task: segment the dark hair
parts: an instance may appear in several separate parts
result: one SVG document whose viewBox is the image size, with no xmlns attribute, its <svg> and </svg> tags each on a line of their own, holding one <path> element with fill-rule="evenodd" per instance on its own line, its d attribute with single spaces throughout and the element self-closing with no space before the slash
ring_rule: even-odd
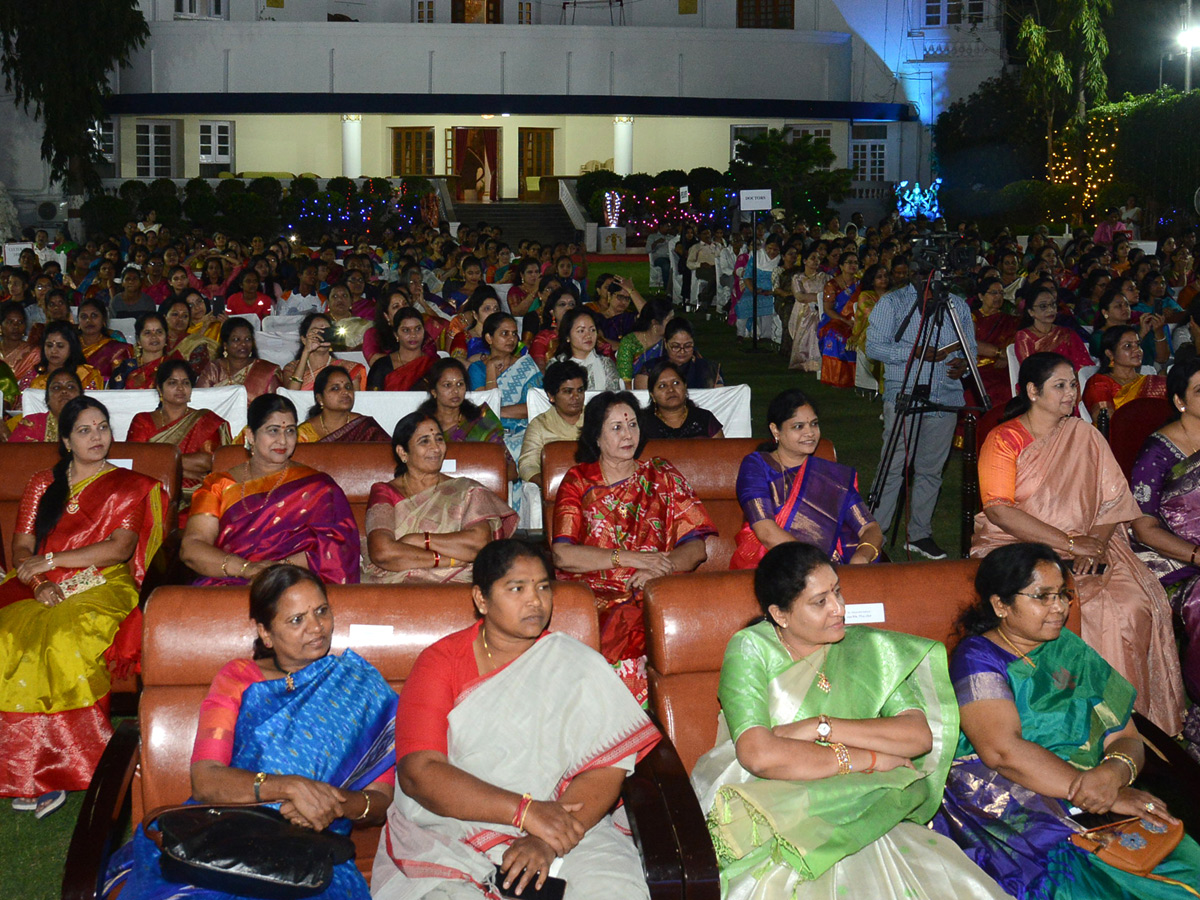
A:
<svg viewBox="0 0 1200 900">
<path fill-rule="evenodd" d="M 1176 421 L 1181 417 L 1181 411 L 1177 403 L 1182 402 L 1186 403 L 1186 391 L 1193 376 L 1200 372 L 1200 355 L 1195 352 L 1185 352 L 1185 347 L 1176 355 L 1176 360 L 1169 370 L 1166 379 L 1166 390 L 1168 398 L 1171 402 L 1171 413 L 1168 421 Z"/>
<path fill-rule="evenodd" d="M 1064 364 L 1071 366 L 1070 360 L 1060 354 L 1051 352 L 1037 352 L 1026 358 L 1020 365 L 1017 380 L 1017 390 L 1013 397 L 1006 405 L 1000 422 L 1005 422 L 1018 417 L 1028 411 L 1032 405 L 1027 393 L 1027 386 L 1032 385 L 1040 392 L 1045 383 L 1055 369 Z"/>
<path fill-rule="evenodd" d="M 81 396 L 84 390 L 82 382 L 77 373 L 74 369 L 66 368 L 60 368 L 48 373 L 45 392 L 45 400 L 49 405 L 50 395 L 50 386 L 52 381 L 60 376 L 73 381 L 80 391 Z"/>
<path fill-rule="evenodd" d="M 1127 275 L 1113 278 L 1108 288 L 1097 303 L 1096 316 L 1093 326 L 1098 329 L 1103 329 L 1105 325 L 1103 314 L 1119 296 L 1123 295 L 1122 287 L 1127 282 L 1136 285 L 1136 281 L 1131 277 Z"/>
<path fill-rule="evenodd" d="M 782 429 L 784 423 L 793 416 L 798 409 L 804 406 L 810 406 L 819 416 L 819 411 L 814 401 L 804 392 L 798 388 L 788 388 L 776 395 L 770 402 L 767 412 L 767 422 L 778 429 Z M 779 443 L 773 438 L 768 437 L 765 441 L 758 446 L 757 451 L 765 453 L 775 452 Z"/>
<path fill-rule="evenodd" d="M 377 339 L 382 350 L 386 353 L 394 352 L 397 348 L 397 343 L 394 333 L 394 327 L 388 317 L 388 309 L 394 296 L 401 295 L 406 301 L 402 308 L 413 305 L 408 290 L 398 285 L 381 292 L 376 302 L 375 311 L 373 319 Z"/>
<path fill-rule="evenodd" d="M 653 322 L 666 323 L 673 313 L 673 307 L 670 298 L 660 295 L 649 298 L 639 313 L 633 327 L 634 331 L 643 332 L 648 330 Z"/>
<path fill-rule="evenodd" d="M 314 311 L 305 315 L 301 321 L 298 331 L 300 338 L 300 346 L 295 355 L 294 359 L 298 360 L 303 352 L 305 338 L 313 322 L 319 318 L 324 320 L 333 325 L 334 321 L 330 313 L 319 311 Z"/>
<path fill-rule="evenodd" d="M 0 321 L 12 313 L 19 313 L 23 320 L 27 322 L 28 318 L 24 305 L 20 300 L 7 300 L 0 304 Z"/>
<path fill-rule="evenodd" d="M 331 377 L 338 373 L 345 375 L 350 382 L 352 393 L 355 389 L 354 382 L 347 369 L 342 366 L 331 364 L 318 372 L 314 380 L 313 391 L 314 403 L 307 412 L 307 418 L 311 419 L 320 415 L 322 409 L 321 405 L 315 402 L 316 398 L 324 392 Z"/>
<path fill-rule="evenodd" d="M 511 321 L 516 325 L 516 318 L 507 312 L 499 311 L 490 315 L 483 324 L 481 333 L 483 337 L 493 336 L 505 321 Z"/>
<path fill-rule="evenodd" d="M 161 363 L 156 373 L 155 382 L 158 389 L 162 388 L 174 372 L 181 370 L 185 373 L 192 387 L 196 384 L 197 374 L 186 360 L 178 358 L 168 358 Z"/>
<path fill-rule="evenodd" d="M 472 266 L 479 267 L 482 276 L 485 268 L 479 258 L 473 255 L 467 255 L 462 260 L 458 268 L 465 278 L 465 271 L 467 267 Z"/>
<path fill-rule="evenodd" d="M 677 376 L 683 385 L 685 402 L 689 409 L 696 405 L 688 397 L 686 376 L 679 366 L 669 360 L 666 356 L 662 356 L 652 362 L 645 371 L 648 380 L 647 387 L 650 394 L 648 412 L 654 413 L 658 407 L 652 395 L 657 382 L 664 372 L 671 371 Z"/>
<path fill-rule="evenodd" d="M 254 336 L 255 330 L 247 319 L 240 317 L 230 317 L 222 324 L 219 335 L 218 345 L 222 353 L 226 352 L 228 343 L 234 330 L 238 328 L 244 328 L 250 332 L 252 341 L 251 358 L 258 359 L 257 345 Z"/>
<path fill-rule="evenodd" d="M 58 451 L 59 459 L 52 469 L 53 479 L 39 500 L 35 520 L 35 548 L 40 551 L 60 520 L 68 499 L 70 487 L 68 476 L 71 454 L 68 448 L 69 437 L 80 415 L 90 409 L 99 411 L 107 422 L 110 418 L 107 408 L 94 398 L 82 395 L 72 399 L 65 404 L 58 417 L 59 431 Z"/>
<path fill-rule="evenodd" d="M 976 573 L 974 584 L 977 596 L 972 603 L 962 610 L 956 622 L 960 635 L 979 635 L 997 626 L 1000 621 L 990 601 L 991 596 L 998 596 L 1004 605 L 1011 606 L 1017 593 L 1031 583 L 1038 562 L 1050 562 L 1057 567 L 1066 581 L 1070 576 L 1066 563 L 1046 544 L 1029 542 L 1009 544 L 995 549 L 982 559 Z"/>
<path fill-rule="evenodd" d="M 424 316 L 415 307 L 407 306 L 397 310 L 390 323 L 391 333 L 395 350 L 398 345 L 395 339 L 395 333 L 398 329 L 401 322 L 407 319 L 415 319 L 421 322 L 424 328 Z"/>
<path fill-rule="evenodd" d="M 664 343 L 680 332 L 684 332 L 690 337 L 695 338 L 693 327 L 689 320 L 683 317 L 677 315 L 670 320 L 664 331 L 663 339 Z"/>
<path fill-rule="evenodd" d="M 520 559 L 535 559 L 542 563 L 550 580 L 554 581 L 554 570 L 543 547 L 514 538 L 492 540 L 479 551 L 472 565 L 472 584 L 479 589 L 484 596 L 488 595 L 493 586 L 509 572 L 516 561 Z"/>
<path fill-rule="evenodd" d="M 474 290 L 471 295 L 463 305 L 459 312 L 468 312 L 472 314 L 477 314 L 483 303 L 488 299 L 495 299 L 499 305 L 499 297 L 493 286 L 482 284 Z"/>
<path fill-rule="evenodd" d="M 588 402 L 584 411 L 584 419 L 577 446 L 575 457 L 577 463 L 594 463 L 600 460 L 599 439 L 607 413 L 615 405 L 627 405 L 640 420 L 643 411 L 635 396 L 630 391 L 603 391 Z M 635 458 L 640 457 L 648 438 L 646 432 L 639 428 L 639 441 L 634 454 Z"/>
<path fill-rule="evenodd" d="M 69 349 L 68 360 L 61 366 L 74 370 L 87 364 L 82 348 L 79 333 L 74 325 L 69 322 L 55 321 L 47 323 L 41 342 L 43 357 L 37 368 L 38 373 L 44 373 L 49 371 L 49 363 L 45 356 L 44 349 L 46 340 L 53 335 L 60 335 L 66 342 Z"/>
<path fill-rule="evenodd" d="M 1115 355 L 1116 348 L 1122 337 L 1128 333 L 1138 334 L 1138 328 L 1127 324 L 1108 328 L 1103 331 L 1100 343 L 1100 363 L 1098 372 L 1106 374 L 1112 371 L 1113 361 L 1109 354 Z"/>
<path fill-rule="evenodd" d="M 555 328 L 553 311 L 558 302 L 565 296 L 571 296 L 576 302 L 575 307 L 579 307 L 579 297 L 572 288 L 561 286 L 552 291 L 542 309 L 540 328 L 545 329 Z"/>
<path fill-rule="evenodd" d="M 754 576 L 754 592 L 765 620 L 774 624 L 769 611 L 772 605 L 785 612 L 790 611 L 795 600 L 804 590 L 811 574 L 821 566 L 836 567 L 827 554 L 809 543 L 790 541 L 778 544 L 767 551 L 759 563 Z"/>
<path fill-rule="evenodd" d="M 460 360 L 450 357 L 444 357 L 438 359 L 431 367 L 426 381 L 430 386 L 430 399 L 422 403 L 417 411 L 436 419 L 436 401 L 432 395 L 437 383 L 446 372 L 452 369 L 457 370 L 462 376 L 464 385 L 469 384 L 466 368 Z M 464 397 L 460 410 L 461 414 L 468 420 L 474 420 L 480 416 L 481 410 L 477 405 Z"/>
<path fill-rule="evenodd" d="M 410 442 L 418 427 L 426 421 L 432 421 L 440 433 L 441 427 L 435 416 L 418 410 L 408 414 L 399 420 L 394 428 L 391 440 L 391 444 L 396 463 L 394 476 L 399 477 L 407 472 L 407 464 L 400 459 L 398 449 L 403 448 L 407 451 Z"/>
<path fill-rule="evenodd" d="M 587 382 L 587 372 L 583 366 L 571 360 L 560 360 L 550 364 L 546 369 L 543 380 L 543 387 L 549 396 L 555 395 L 568 380 L 581 379 L 586 390 Z"/>
<path fill-rule="evenodd" d="M 291 400 L 281 395 L 267 393 L 259 396 L 249 403 L 247 409 L 247 425 L 252 433 L 257 432 L 265 423 L 271 415 L 282 412 L 291 414 L 298 422 L 299 418 L 295 407 Z"/>
<path fill-rule="evenodd" d="M 572 352 L 569 340 L 569 333 L 578 319 L 585 316 L 592 320 L 596 326 L 599 334 L 598 324 L 595 313 L 585 306 L 576 305 L 563 316 L 558 328 L 558 345 L 555 354 L 555 358 L 572 359 Z"/>
<path fill-rule="evenodd" d="M 252 620 L 268 630 L 276 615 L 279 602 L 286 591 L 299 584 L 306 582 L 315 585 L 323 597 L 327 598 L 326 588 L 320 576 L 303 567 L 282 563 L 268 567 L 259 573 L 251 580 L 249 595 L 249 615 Z M 253 650 L 253 659 L 275 658 L 274 650 L 265 646 L 261 639 L 256 637 Z"/>
<path fill-rule="evenodd" d="M 95 309 L 100 313 L 102 322 L 101 333 L 104 337 L 111 337 L 111 332 L 108 326 L 109 320 L 109 311 L 106 304 L 93 297 L 81 300 L 76 310 L 77 315 L 85 306 L 89 306 Z M 0 306 L 0 321 L 7 315 L 7 310 Z"/>
</svg>

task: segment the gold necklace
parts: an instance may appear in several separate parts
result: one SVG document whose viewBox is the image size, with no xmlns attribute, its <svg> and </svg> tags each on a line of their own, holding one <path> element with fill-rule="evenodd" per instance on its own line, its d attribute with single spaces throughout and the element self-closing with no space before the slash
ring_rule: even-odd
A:
<svg viewBox="0 0 1200 900">
<path fill-rule="evenodd" d="M 790 646 L 784 638 L 782 630 L 778 625 L 774 625 L 778 638 L 785 648 L 793 662 L 800 661 L 807 663 L 813 670 L 817 676 L 817 686 L 824 693 L 829 694 L 832 686 L 830 682 L 823 671 L 823 665 L 819 670 L 816 666 L 807 656 L 801 656 L 798 661 Z"/>
<path fill-rule="evenodd" d="M 272 661 L 276 669 L 284 675 L 286 690 L 290 692 L 294 690 L 295 686 L 293 678 L 293 674 L 282 669 L 278 662 L 277 658 L 272 657 Z"/>
<path fill-rule="evenodd" d="M 489 661 L 494 665 L 494 661 L 486 638 L 486 625 L 482 624 L 480 629 L 483 645 Z"/>
<path fill-rule="evenodd" d="M 276 488 L 280 485 L 290 466 L 290 459 L 279 474 L 267 492 L 262 508 L 266 508 L 269 504 L 270 498 Z M 247 476 L 247 480 L 258 480 L 253 478 L 250 463 L 246 462 Z M 246 482 L 242 482 L 240 492 L 241 496 L 240 499 L 244 502 L 246 495 L 245 488 Z"/>
<path fill-rule="evenodd" d="M 996 629 L 997 633 L 1004 642 L 1018 657 L 1022 659 L 1035 669 L 1037 668 L 1037 664 L 1031 660 L 1028 656 L 1017 648 L 1007 637 L 1004 633 L 1002 627 L 998 625 Z"/>
</svg>

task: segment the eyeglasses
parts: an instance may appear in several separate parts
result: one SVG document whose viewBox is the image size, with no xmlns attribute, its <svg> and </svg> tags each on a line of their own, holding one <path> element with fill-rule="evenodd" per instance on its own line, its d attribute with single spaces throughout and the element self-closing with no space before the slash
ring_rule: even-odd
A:
<svg viewBox="0 0 1200 900">
<path fill-rule="evenodd" d="M 667 344 L 667 349 L 677 352 L 686 352 L 694 350 L 694 343 L 680 344 L 677 343 Z"/>
<path fill-rule="evenodd" d="M 1075 601 L 1075 595 L 1073 591 L 1065 589 L 1058 592 L 1050 592 L 1043 594 L 1032 594 L 1021 591 L 1015 593 L 1018 595 L 1028 597 L 1036 602 L 1043 607 L 1048 607 L 1053 603 L 1057 603 L 1061 602 L 1064 606 L 1070 607 Z"/>
</svg>

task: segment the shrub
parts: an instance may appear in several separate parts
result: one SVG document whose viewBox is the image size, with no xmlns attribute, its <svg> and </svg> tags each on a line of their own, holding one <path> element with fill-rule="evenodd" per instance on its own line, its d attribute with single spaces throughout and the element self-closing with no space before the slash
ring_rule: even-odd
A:
<svg viewBox="0 0 1200 900">
<path fill-rule="evenodd" d="M 243 194 L 246 189 L 245 184 L 242 180 L 234 178 L 220 179 L 215 194 L 223 209 L 226 207 L 231 198 Z"/>
<path fill-rule="evenodd" d="M 723 187 L 725 180 L 725 175 L 710 167 L 696 167 L 689 172 L 685 184 L 689 187 L 689 191 L 694 194 L 701 194 L 714 188 Z"/>
<path fill-rule="evenodd" d="M 604 192 L 617 189 L 623 185 L 622 177 L 609 170 L 602 169 L 580 175 L 576 183 L 576 194 L 579 202 L 585 209 L 592 210 L 592 199 L 599 194 L 602 205 Z"/>
<path fill-rule="evenodd" d="M 144 182 L 136 180 L 128 180 L 122 184 L 118 190 L 118 196 L 127 203 L 131 211 L 137 208 L 148 194 L 148 187 Z"/>
<path fill-rule="evenodd" d="M 209 188 L 208 193 L 198 190 L 185 197 L 182 207 L 188 219 L 195 225 L 207 232 L 214 230 L 219 212 L 221 207 L 215 193 Z"/>
<path fill-rule="evenodd" d="M 173 180 L 168 178 L 158 178 L 150 183 L 147 190 L 147 199 L 151 202 L 156 202 L 162 198 L 178 198 L 178 190 Z"/>
<path fill-rule="evenodd" d="M 282 185 L 279 180 L 271 176 L 262 176 L 251 181 L 247 187 L 247 191 L 257 195 L 265 201 L 269 209 L 276 210 L 283 191 Z"/>
<path fill-rule="evenodd" d="M 204 196 L 215 197 L 214 192 L 211 186 L 207 180 L 199 177 L 191 178 L 185 185 L 184 192 L 185 199 L 195 196 Z"/>
<path fill-rule="evenodd" d="M 623 179 L 623 187 L 627 190 L 639 195 L 645 195 L 649 193 L 656 187 L 662 184 L 656 180 L 656 176 L 651 176 L 645 173 L 634 173 L 627 176 Z"/>
<path fill-rule="evenodd" d="M 653 177 L 654 186 L 679 187 L 688 185 L 688 174 L 681 170 L 668 170 L 661 171 Z"/>
<path fill-rule="evenodd" d="M 98 233 L 113 235 L 120 235 L 125 223 L 133 218 L 131 205 L 123 197 L 110 194 L 96 194 L 84 202 L 80 209 L 80 214 L 83 219 L 87 233 L 91 234 Z"/>
<path fill-rule="evenodd" d="M 436 189 L 433 182 L 429 179 L 417 176 L 405 177 L 402 182 L 403 190 L 406 197 L 410 197 L 419 198 L 434 193 Z"/>
<path fill-rule="evenodd" d="M 232 234 L 244 237 L 255 234 L 267 235 L 278 231 L 276 219 L 264 198 L 255 193 L 244 191 L 230 195 L 222 205 L 223 229 Z"/>
<path fill-rule="evenodd" d="M 351 179 L 343 176 L 339 176 L 331 179 L 327 182 L 326 189 L 327 191 L 339 194 L 344 200 L 354 197 L 356 193 L 355 184 Z"/>
<path fill-rule="evenodd" d="M 290 185 L 290 192 L 292 196 L 302 199 L 315 197 L 319 192 L 319 184 L 315 178 L 301 176 L 293 179 Z"/>
</svg>

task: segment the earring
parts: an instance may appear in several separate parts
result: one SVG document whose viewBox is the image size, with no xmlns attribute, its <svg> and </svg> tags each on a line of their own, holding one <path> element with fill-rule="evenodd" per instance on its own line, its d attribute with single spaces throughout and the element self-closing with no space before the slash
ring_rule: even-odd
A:
<svg viewBox="0 0 1200 900">
<path fill-rule="evenodd" d="M 247 451 L 251 452 L 251 455 L 253 455 L 252 448 L 252 442 L 249 434 L 248 433 L 244 440 L 244 446 Z"/>
</svg>

